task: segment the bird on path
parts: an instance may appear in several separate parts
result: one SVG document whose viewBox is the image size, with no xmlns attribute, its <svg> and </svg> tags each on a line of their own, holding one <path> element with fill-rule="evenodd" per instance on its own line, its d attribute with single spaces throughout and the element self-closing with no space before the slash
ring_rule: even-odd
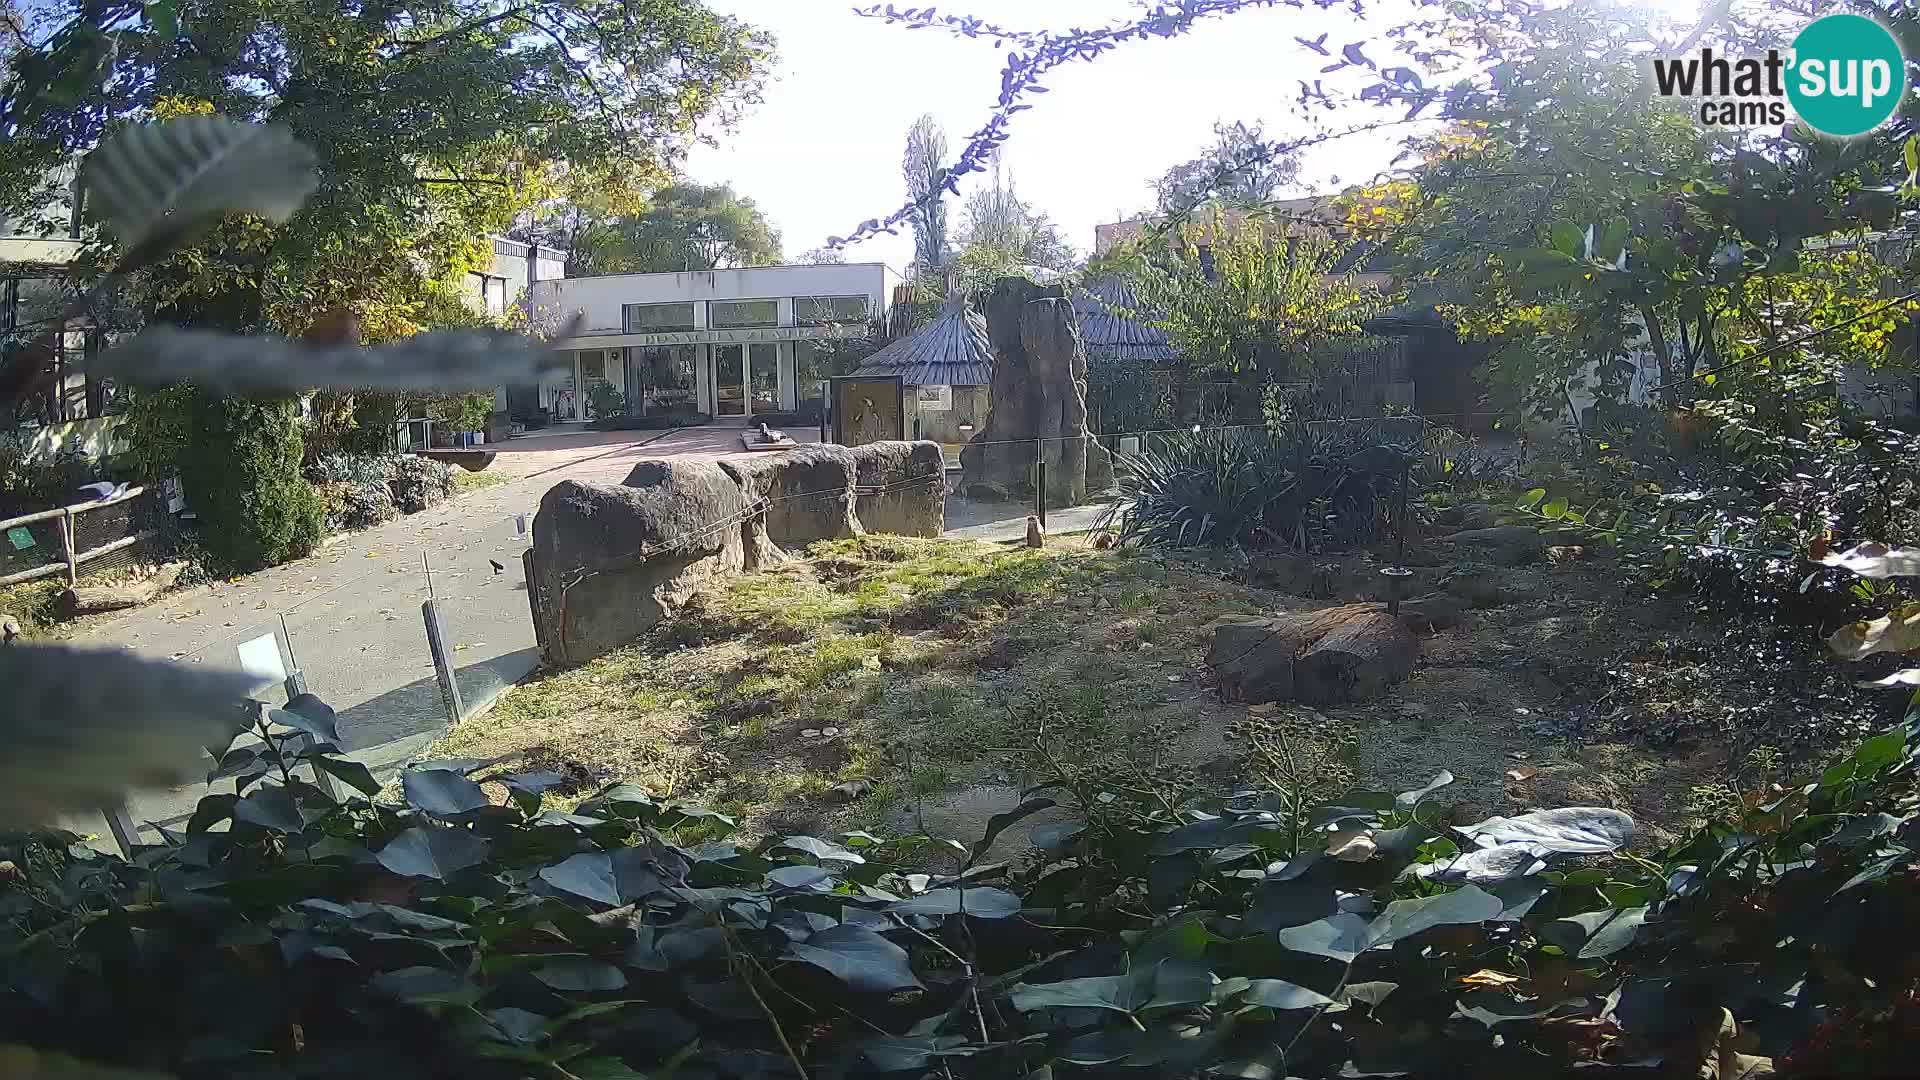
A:
<svg viewBox="0 0 1920 1080">
<path fill-rule="evenodd" d="M 505 567 L 502 563 L 496 560 L 489 558 L 488 562 L 492 568 L 495 575 L 500 575 L 504 573 Z"/>
</svg>

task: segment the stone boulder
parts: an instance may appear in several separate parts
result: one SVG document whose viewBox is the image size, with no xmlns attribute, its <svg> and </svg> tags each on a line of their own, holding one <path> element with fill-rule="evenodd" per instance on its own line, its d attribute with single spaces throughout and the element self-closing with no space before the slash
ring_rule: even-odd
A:
<svg viewBox="0 0 1920 1080">
<path fill-rule="evenodd" d="M 862 532 L 862 523 L 855 517 L 856 450 L 836 445 L 813 444 L 800 446 L 788 453 L 727 460 L 719 464 L 754 498 L 766 501 L 762 528 L 768 541 L 783 548 L 798 549 L 818 540 L 849 538 Z M 871 444 L 901 446 L 910 444 Z"/>
<path fill-rule="evenodd" d="M 533 545 L 526 558 L 530 605 L 543 658 L 560 667 L 583 662 L 630 642 L 681 608 L 697 589 L 721 577 L 771 566 L 811 542 L 875 532 L 937 537 L 944 530 L 944 460 L 938 443 L 895 441 L 858 447 L 803 446 L 779 455 L 713 462 L 673 459 L 638 463 L 619 487 L 564 480 L 546 492 L 533 525 Z"/>
<path fill-rule="evenodd" d="M 864 531 L 916 537 L 939 537 L 944 530 L 945 488 L 945 456 L 940 444 L 929 441 L 882 441 L 851 448 L 858 487 L 854 514 Z"/>
<path fill-rule="evenodd" d="M 682 605 L 702 583 L 758 565 L 759 551 L 749 555 L 742 528 L 755 514 L 755 504 L 737 478 L 716 463 L 672 460 L 640 462 L 619 487 L 562 480 L 544 495 L 533 525 L 533 606 L 542 630 L 538 635 L 548 661 L 563 665 L 581 662 L 628 643 Z"/>
</svg>

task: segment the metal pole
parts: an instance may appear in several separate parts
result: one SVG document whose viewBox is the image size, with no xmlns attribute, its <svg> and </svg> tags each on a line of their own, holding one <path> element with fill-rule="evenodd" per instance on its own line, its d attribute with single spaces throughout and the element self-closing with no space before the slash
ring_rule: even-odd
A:
<svg viewBox="0 0 1920 1080">
<path fill-rule="evenodd" d="M 58 520 L 62 551 L 66 564 L 69 588 L 77 587 L 77 569 L 78 563 L 74 538 L 74 530 L 73 513 L 71 507 L 63 508 L 61 516 Z"/>
<path fill-rule="evenodd" d="M 1043 453 L 1043 444 L 1036 439 L 1035 488 L 1035 499 L 1036 515 L 1043 534 L 1047 525 L 1047 501 L 1046 497 L 1047 475 L 1047 468 Z"/>
<path fill-rule="evenodd" d="M 139 842 L 139 830 L 126 811 L 124 805 L 102 810 L 102 812 L 109 829 L 124 858 L 130 858 Z"/>
<path fill-rule="evenodd" d="M 464 708 L 442 632 L 434 600 L 430 598 L 422 602 L 422 611 L 430 652 L 450 726 L 459 724 L 464 712 Z"/>
</svg>

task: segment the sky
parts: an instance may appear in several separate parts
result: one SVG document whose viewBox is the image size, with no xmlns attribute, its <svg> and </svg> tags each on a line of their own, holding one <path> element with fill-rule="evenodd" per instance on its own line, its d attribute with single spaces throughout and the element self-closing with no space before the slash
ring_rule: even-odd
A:
<svg viewBox="0 0 1920 1080">
<path fill-rule="evenodd" d="M 781 233 L 789 260 L 870 218 L 884 218 L 907 200 L 900 165 L 907 130 L 919 115 L 930 112 L 946 130 L 952 154 L 984 123 L 997 96 L 1003 53 L 984 41 L 958 38 L 937 30 L 909 30 L 853 15 L 847 0 L 707 0 L 710 6 L 774 33 L 779 55 L 764 98 L 733 131 L 714 131 L 718 146 L 694 148 L 684 167 L 689 177 L 704 183 L 726 182 L 761 207 Z M 1201 23 L 1185 37 L 1127 43 L 1093 61 L 1056 69 L 1031 109 L 1016 116 L 1002 159 L 1020 197 L 1047 213 L 1081 254 L 1091 253 L 1095 225 L 1122 219 L 1152 206 L 1154 178 L 1207 146 L 1215 121 L 1266 121 L 1269 138 L 1297 137 L 1313 130 L 1297 113 L 1298 77 L 1314 78 L 1325 61 L 1293 42 L 1328 32 L 1331 45 L 1381 34 L 1390 23 L 1381 17 L 1277 8 L 1246 11 Z M 1336 190 L 1387 169 L 1406 130 L 1391 129 L 1316 146 L 1303 160 L 1301 194 Z M 1129 0 L 962 0 L 953 10 L 1010 26 L 1055 28 L 1104 25 L 1134 10 Z M 847 248 L 847 261 L 882 261 L 901 269 L 912 260 L 912 236 L 904 230 Z M 1342 127 L 1393 117 L 1355 108 L 1337 121 Z M 959 201 L 950 199 L 949 236 L 959 227 Z M 1391 11 L 1392 0 L 1375 1 L 1368 11 Z M 982 181 L 977 173 L 966 180 L 962 195 Z"/>
</svg>

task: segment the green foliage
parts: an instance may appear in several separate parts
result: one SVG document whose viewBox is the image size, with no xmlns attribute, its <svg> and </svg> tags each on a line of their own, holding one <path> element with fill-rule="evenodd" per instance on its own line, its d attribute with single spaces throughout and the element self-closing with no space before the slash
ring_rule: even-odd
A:
<svg viewBox="0 0 1920 1080">
<path fill-rule="evenodd" d="M 1336 270 L 1351 244 L 1313 228 L 1300 229 L 1253 216 L 1233 225 L 1217 212 L 1205 226 L 1185 226 L 1180 247 L 1169 261 L 1136 260 L 1134 279 L 1142 310 L 1130 314 L 1164 330 L 1182 355 L 1199 370 L 1260 375 L 1263 381 L 1310 381 L 1318 375 L 1312 363 L 1329 341 L 1339 335 L 1358 333 L 1361 322 L 1385 309 L 1392 297 L 1359 282 L 1357 266 Z"/>
<path fill-rule="evenodd" d="M 441 397 L 434 402 L 430 409 L 430 415 L 441 422 L 454 433 L 484 432 L 494 410 L 494 395 L 488 391 L 476 391 L 471 393 Z"/>
<path fill-rule="evenodd" d="M 669 186 L 653 194 L 646 209 L 637 215 L 603 224 L 583 235 L 574 256 L 585 273 L 663 272 L 777 264 L 781 259 L 780 236 L 751 199 L 739 196 L 730 186 L 682 183 Z"/>
<path fill-rule="evenodd" d="M 1200 156 L 1171 167 L 1156 182 L 1157 207 L 1161 214 L 1187 214 L 1203 203 L 1214 202 L 1224 206 L 1241 207 L 1256 205 L 1271 199 L 1277 189 L 1295 182 L 1301 165 L 1297 156 L 1279 151 L 1266 139 L 1262 124 L 1216 122 L 1213 127 L 1214 142 Z"/>
<path fill-rule="evenodd" d="M 979 291 L 1001 277 L 1029 275 L 1031 266 L 1047 271 L 1068 271 L 1077 263 L 1077 255 L 1044 212 L 1037 210 L 1018 196 L 1011 177 L 1004 175 L 996 159 L 990 183 L 967 197 L 957 238 L 959 249 L 952 261 L 964 291 Z"/>
<path fill-rule="evenodd" d="M 1377 433 L 1356 425 L 1303 423 L 1277 433 L 1236 427 L 1150 435 L 1138 455 L 1121 455 L 1115 466 L 1121 498 L 1102 519 L 1116 528 L 1121 541 L 1145 545 L 1315 549 L 1325 544 L 1370 543 L 1383 527 L 1412 453 L 1377 443 Z"/>
<path fill-rule="evenodd" d="M 619 389 L 608 383 L 601 383 L 593 386 L 588 393 L 588 403 L 590 411 L 595 418 L 621 416 L 625 411 L 626 405 L 625 396 Z"/>
<path fill-rule="evenodd" d="M 188 503 L 197 516 L 202 543 L 227 571 L 248 571 L 308 555 L 320 541 L 323 514 L 319 499 L 301 472 L 303 450 L 298 417 L 293 403 L 282 400 L 259 401 L 224 397 L 196 388 L 188 404 L 191 427 L 178 464 Z"/>
<path fill-rule="evenodd" d="M 1167 429 L 1176 422 L 1169 386 L 1156 379 L 1154 369 L 1144 364 L 1115 360 L 1089 360 L 1086 396 L 1092 429 L 1099 434 L 1141 432 Z"/>
<path fill-rule="evenodd" d="M 945 133 L 931 114 L 923 114 L 909 130 L 902 168 L 909 196 L 916 204 L 911 220 L 915 238 L 915 266 L 926 272 L 936 271 L 946 263 L 948 254 L 946 205 L 943 198 L 947 181 L 947 145 Z"/>
<path fill-rule="evenodd" d="M 402 513 L 417 513 L 451 496 L 454 490 L 453 467 L 444 462 L 416 454 L 402 454 L 393 456 L 391 463 L 393 473 L 390 484 L 395 504 Z"/>
</svg>

